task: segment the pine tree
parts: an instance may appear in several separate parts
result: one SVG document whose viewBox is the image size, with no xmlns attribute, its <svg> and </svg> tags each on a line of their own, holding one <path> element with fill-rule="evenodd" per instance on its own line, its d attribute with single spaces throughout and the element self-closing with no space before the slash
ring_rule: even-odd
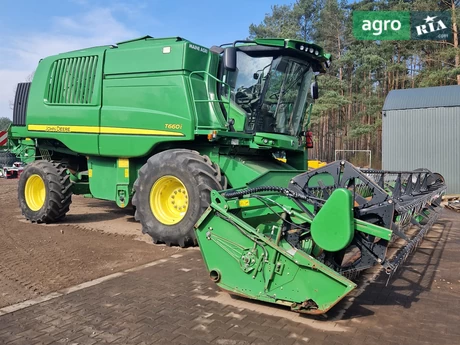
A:
<svg viewBox="0 0 460 345">
<path fill-rule="evenodd" d="M 294 38 L 314 42 L 324 47 L 326 51 L 333 54 L 333 65 L 326 74 L 319 77 L 320 96 L 314 107 L 311 126 L 316 138 L 316 147 L 309 153 L 312 158 L 333 161 L 335 150 L 350 150 L 367 149 L 372 150 L 374 167 L 380 168 L 381 144 L 381 110 L 386 96 L 391 90 L 408 88 L 460 84 L 460 52 L 458 44 L 457 25 L 460 21 L 459 0 L 361 0 L 350 5 L 344 0 L 298 0 L 291 5 L 273 6 L 272 13 L 266 15 L 264 21 L 258 25 L 250 25 L 250 37 L 273 37 Z M 369 11 L 449 11 L 452 15 L 452 41 L 359 41 L 354 38 L 352 32 L 352 15 L 354 10 Z M 361 161 L 352 162 L 361 166 Z"/>
</svg>

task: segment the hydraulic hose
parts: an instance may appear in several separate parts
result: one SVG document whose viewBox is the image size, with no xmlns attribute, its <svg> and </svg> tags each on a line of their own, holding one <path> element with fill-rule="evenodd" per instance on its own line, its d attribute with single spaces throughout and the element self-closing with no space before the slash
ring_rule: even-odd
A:
<svg viewBox="0 0 460 345">
<path fill-rule="evenodd" d="M 305 196 L 307 195 L 300 194 L 291 190 L 287 188 L 275 186 L 261 186 L 257 187 L 248 188 L 243 190 L 226 192 L 222 195 L 226 198 L 238 198 L 247 195 L 256 194 L 262 192 L 278 192 L 285 195 L 289 197 L 303 200 L 307 201 L 313 199 L 310 197 Z"/>
</svg>

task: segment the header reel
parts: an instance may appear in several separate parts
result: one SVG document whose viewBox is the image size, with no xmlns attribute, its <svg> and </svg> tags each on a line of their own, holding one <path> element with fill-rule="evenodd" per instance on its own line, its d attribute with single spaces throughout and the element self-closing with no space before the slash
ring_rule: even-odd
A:
<svg viewBox="0 0 460 345">
<path fill-rule="evenodd" d="M 324 313 L 357 286 L 352 280 L 362 271 L 377 264 L 382 264 L 388 274 L 392 274 L 414 248 L 416 248 L 438 216 L 441 197 L 447 188 L 441 176 L 424 169 L 411 172 L 397 172 L 370 170 L 360 170 L 346 161 L 338 161 L 318 169 L 298 175 L 290 181 L 288 188 L 273 186 L 251 188 L 220 193 L 213 191 L 211 197 L 211 206 L 196 224 L 196 232 L 201 251 L 212 279 L 223 289 L 247 297 L 290 306 L 292 310 L 312 314 Z M 389 258 L 387 252 L 389 243 L 398 238 L 404 239 L 407 243 L 393 258 Z M 407 231 L 412 224 L 418 227 L 417 233 L 409 238 Z"/>
</svg>

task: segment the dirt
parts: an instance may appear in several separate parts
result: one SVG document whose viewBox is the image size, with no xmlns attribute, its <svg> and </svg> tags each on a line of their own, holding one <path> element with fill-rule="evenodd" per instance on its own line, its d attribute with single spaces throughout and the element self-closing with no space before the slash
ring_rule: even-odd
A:
<svg viewBox="0 0 460 345">
<path fill-rule="evenodd" d="M 23 219 L 17 201 L 17 180 L 0 179 L 0 307 L 5 306 L 52 292 L 113 273 L 141 265 L 173 254 L 182 250 L 179 248 L 153 245 L 149 237 L 142 234 L 140 224 L 134 221 L 132 209 L 120 209 L 113 203 L 74 196 L 69 214 L 62 222 L 50 225 L 32 224 Z"/>
</svg>

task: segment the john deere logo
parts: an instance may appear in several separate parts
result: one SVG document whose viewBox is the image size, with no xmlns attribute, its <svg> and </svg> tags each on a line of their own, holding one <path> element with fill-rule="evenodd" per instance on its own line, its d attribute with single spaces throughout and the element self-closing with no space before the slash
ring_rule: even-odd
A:
<svg viewBox="0 0 460 345">
<path fill-rule="evenodd" d="M 353 11 L 353 33 L 356 39 L 361 40 L 444 40 L 448 41 L 452 39 L 451 19 L 451 12 L 419 12 L 397 11 Z"/>
<path fill-rule="evenodd" d="M 417 40 L 423 39 L 424 40 L 452 40 L 451 12 L 411 12 L 411 38 Z"/>
</svg>

